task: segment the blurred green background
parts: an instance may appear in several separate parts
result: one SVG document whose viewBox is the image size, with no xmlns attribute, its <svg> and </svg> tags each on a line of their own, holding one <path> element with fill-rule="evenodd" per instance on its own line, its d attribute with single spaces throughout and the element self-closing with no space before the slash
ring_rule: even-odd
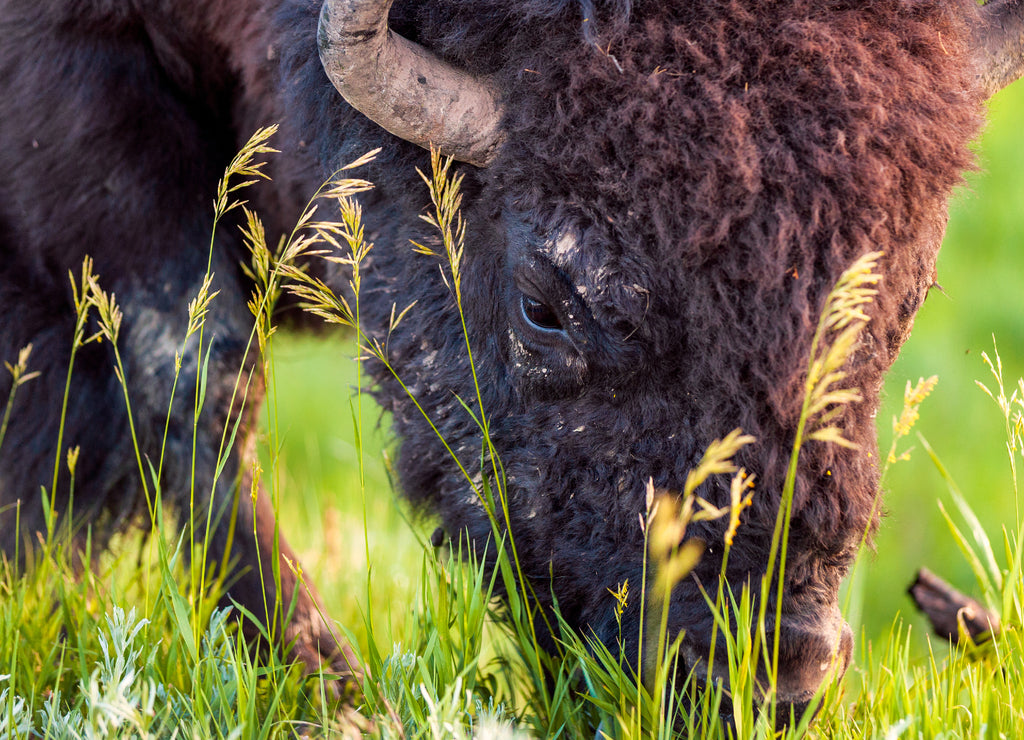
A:
<svg viewBox="0 0 1024 740">
<path fill-rule="evenodd" d="M 937 374 L 939 382 L 934 394 L 923 404 L 917 431 L 926 438 L 958 484 L 1001 553 L 1001 526 L 1015 523 L 1015 501 L 1006 448 L 1004 422 L 998 407 L 974 383 L 978 379 L 994 389 L 993 379 L 980 354 L 984 351 L 994 360 L 993 336 L 998 347 L 1008 394 L 1024 370 L 1024 87 L 1017 85 L 997 94 L 989 104 L 990 123 L 977 146 L 980 170 L 972 174 L 951 205 L 950 223 L 938 263 L 938 281 L 944 291 L 932 291 L 918 316 L 914 331 L 888 378 L 886 403 L 878 417 L 880 447 L 887 451 L 891 437 L 891 417 L 900 411 L 905 381 Z M 962 589 L 979 596 L 971 571 L 958 551 L 936 504 L 938 498 L 950 509 L 946 486 L 913 433 L 910 442 L 916 446 L 910 461 L 893 465 L 885 483 L 885 516 L 876 543 L 876 557 L 867 559 L 863 619 L 869 637 L 887 629 L 897 609 L 907 615 L 913 611 L 905 591 L 918 567 L 924 564 Z M 914 616 L 915 628 L 924 629 L 924 622 Z"/>
<path fill-rule="evenodd" d="M 1001 525 L 1014 523 L 1015 505 L 1000 411 L 976 386 L 974 380 L 992 381 L 980 353 L 992 353 L 994 334 L 1009 387 L 1024 371 L 1024 88 L 1023 84 L 998 94 L 990 104 L 990 125 L 978 144 L 980 172 L 971 174 L 952 204 L 949 229 L 939 262 L 939 280 L 944 292 L 933 291 L 919 314 L 914 332 L 888 379 L 885 404 L 878 418 L 881 450 L 890 448 L 892 416 L 900 411 L 905 381 L 938 374 L 938 388 L 923 405 L 917 430 L 931 442 L 997 544 Z M 368 615 L 379 638 L 400 639 L 414 599 L 423 551 L 420 543 L 430 534 L 430 523 L 410 528 L 390 484 L 381 452 L 392 443 L 388 426 L 369 398 L 363 396 L 361 444 L 354 433 L 357 412 L 355 347 L 349 337 L 316 338 L 283 336 L 276 339 L 274 391 L 264 413 L 278 424 L 265 426 L 264 469 L 277 457 L 276 488 L 286 500 L 284 530 L 323 593 L 329 612 L 359 635 Z M 885 482 L 885 515 L 873 552 L 862 559 L 850 619 L 855 629 L 874 641 L 887 632 L 898 612 L 912 621 L 922 650 L 925 627 L 904 593 L 918 567 L 924 564 L 962 589 L 977 595 L 970 569 L 958 550 L 938 510 L 937 499 L 949 504 L 944 483 L 913 434 L 902 446 L 915 445 L 911 460 L 894 465 Z M 359 486 L 359 449 L 365 463 L 365 486 Z"/>
</svg>

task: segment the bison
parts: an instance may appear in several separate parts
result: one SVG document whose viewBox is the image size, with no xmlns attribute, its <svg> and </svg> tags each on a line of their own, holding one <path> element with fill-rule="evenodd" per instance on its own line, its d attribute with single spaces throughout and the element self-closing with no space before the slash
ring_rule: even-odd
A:
<svg viewBox="0 0 1024 740">
<path fill-rule="evenodd" d="M 264 601 L 258 562 L 270 573 L 274 523 L 266 496 L 230 512 L 239 490 L 248 490 L 258 363 L 245 349 L 251 323 L 245 247 L 230 222 L 216 233 L 206 409 L 193 434 L 194 398 L 180 392 L 168 418 L 167 405 L 186 320 L 182 304 L 199 290 L 207 267 L 211 196 L 225 165 L 254 129 L 280 122 L 272 181 L 250 196 L 274 242 L 329 173 L 374 147 L 381 151 L 363 174 L 377 186 L 360 198 L 375 249 L 363 267 L 362 316 L 366 333 L 386 341 L 387 362 L 368 369 L 401 443 L 397 465 L 404 497 L 483 550 L 492 532 L 483 506 L 396 375 L 472 477 L 485 475 L 482 432 L 470 413 L 486 410 L 491 442 L 504 467 L 511 529 L 526 576 L 545 609 L 556 600 L 568 624 L 613 644 L 618 631 L 610 589 L 642 580 L 645 539 L 636 517 L 646 510 L 648 487 L 677 493 L 711 441 L 738 427 L 757 439 L 735 458 L 757 481 L 725 573 L 733 589 L 763 575 L 804 394 L 812 336 L 830 288 L 855 259 L 879 249 L 882 280 L 860 343 L 846 364 L 844 387 L 859 389 L 862 401 L 834 406 L 830 423 L 846 442 L 808 440 L 796 475 L 785 582 L 780 625 L 779 703 L 800 708 L 820 685 L 830 662 L 848 663 L 853 640 L 837 609 L 837 589 L 877 512 L 878 473 L 874 423 L 881 384 L 932 284 L 949 195 L 973 161 L 968 145 L 981 126 L 983 98 L 1020 74 L 1023 13 L 1015 0 L 968 0 L 634 0 L 203 0 L 1 0 L 0 59 L 0 356 L 9 359 L 30 342 L 39 379 L 17 396 L 0 461 L 0 551 L 21 554 L 45 525 L 39 486 L 51 487 L 62 416 L 64 446 L 80 446 L 74 517 L 101 535 L 132 519 L 144 504 L 110 344 L 86 344 L 75 357 L 67 413 L 61 411 L 76 311 L 67 275 L 88 256 L 125 311 L 119 341 L 139 447 L 156 457 L 167 422 L 167 447 L 160 482 L 166 500 L 183 511 L 191 489 L 213 496 L 212 553 L 240 563 L 229 596 L 260 614 Z M 409 247 L 433 237 L 421 219 L 427 194 L 414 169 L 427 167 L 429 144 L 464 163 L 464 316 L 482 393 L 476 397 L 450 284 L 434 260 Z M 692 664 L 706 655 L 714 626 L 700 587 L 718 582 L 725 521 L 692 524 L 687 534 L 709 545 L 698 566 L 672 592 L 668 627 L 685 633 L 684 654 Z M 308 665 L 333 656 L 334 645 L 310 595 L 283 567 L 280 597 L 298 602 L 285 636 Z M 246 420 L 219 478 L 217 453 L 239 366 L 254 369 Z M 349 284 L 345 268 L 311 261 L 304 268 L 343 294 Z M 699 491 L 715 507 L 729 504 L 729 481 L 714 475 Z M 637 655 L 638 603 L 621 615 L 628 655 Z M 183 357 L 179 388 L 197 387 L 198 347 Z M 66 473 L 50 493 L 57 512 L 69 507 Z M 390 332 L 391 313 L 415 301 L 417 306 Z"/>
</svg>

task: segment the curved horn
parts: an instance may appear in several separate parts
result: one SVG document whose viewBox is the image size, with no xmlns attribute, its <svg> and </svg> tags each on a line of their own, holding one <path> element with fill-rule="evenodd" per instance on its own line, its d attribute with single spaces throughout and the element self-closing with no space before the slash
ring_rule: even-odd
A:
<svg viewBox="0 0 1024 740">
<path fill-rule="evenodd" d="M 1020 0 L 993 0 L 978 8 L 978 18 L 972 30 L 972 55 L 977 66 L 979 85 L 988 98 L 1024 74 L 1024 3 Z"/>
<path fill-rule="evenodd" d="M 392 0 L 325 0 L 320 12 L 318 39 L 320 57 L 328 77 L 349 104 L 394 135 L 426 148 L 432 144 L 455 159 L 482 167 L 492 163 L 504 138 L 500 126 L 502 112 L 497 91 L 488 83 L 450 65 L 420 46 L 390 31 L 387 21 Z"/>
</svg>

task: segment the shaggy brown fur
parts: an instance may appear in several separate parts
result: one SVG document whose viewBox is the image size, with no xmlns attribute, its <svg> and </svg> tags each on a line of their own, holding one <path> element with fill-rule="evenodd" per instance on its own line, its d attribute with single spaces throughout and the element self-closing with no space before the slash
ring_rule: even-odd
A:
<svg viewBox="0 0 1024 740">
<path fill-rule="evenodd" d="M 454 63 L 495 80 L 505 98 L 507 142 L 493 167 L 466 171 L 466 306 L 494 441 L 507 471 L 513 529 L 526 572 L 547 604 L 553 592 L 570 624 L 612 642 L 617 634 L 609 588 L 642 579 L 644 483 L 677 491 L 709 442 L 738 426 L 759 439 L 739 460 L 759 481 L 729 565 L 734 586 L 762 573 L 799 410 L 811 337 L 827 293 L 841 272 L 866 251 L 884 250 L 882 293 L 871 309 L 872 323 L 845 383 L 861 388 L 866 400 L 843 410 L 838 422 L 858 451 L 811 441 L 801 455 L 788 566 L 782 674 L 795 676 L 837 648 L 829 627 L 838 587 L 871 516 L 878 485 L 873 421 L 881 382 L 933 280 L 947 197 L 971 161 L 968 143 L 980 126 L 980 101 L 965 57 L 965 20 L 977 11 L 971 0 L 698 0 L 594 4 L 567 0 L 398 0 L 391 26 Z M 0 5 L 2 109 L 0 163 L 0 302 L 12 322 L 0 329 L 2 356 L 33 340 L 50 368 L 63 369 L 68 315 L 64 273 L 88 251 L 126 302 L 131 378 L 149 373 L 142 412 L 156 435 L 171 361 L 161 338 L 205 267 L 206 204 L 218 171 L 256 125 L 281 119 L 285 152 L 273 185 L 256 197 L 279 229 L 325 174 L 377 145 L 384 150 L 367 175 L 379 188 L 363 200 L 375 248 L 361 301 L 372 331 L 383 332 L 393 305 L 419 304 L 389 341 L 391 361 L 468 469 L 479 468 L 480 432 L 455 398 L 475 398 L 450 293 L 433 261 L 411 253 L 407 239 L 430 237 L 418 216 L 427 198 L 412 167 L 426 167 L 422 150 L 394 139 L 344 104 L 326 80 L 316 53 L 316 0 L 168 0 L 143 10 L 127 0 L 33 3 L 5 0 Z M 403 492 L 454 534 L 465 530 L 482 546 L 491 526 L 432 431 L 389 374 L 377 366 L 378 394 L 403 441 L 399 463 Z M 126 427 L 102 350 L 82 361 L 70 436 L 96 464 L 79 484 L 95 508 L 110 507 L 133 474 L 85 433 L 96 413 L 121 437 Z M 14 443 L 34 454 L 29 465 L 0 454 L 1 501 L 26 496 L 45 481 L 62 374 L 15 410 Z M 218 253 L 217 357 L 237 361 L 248 282 L 234 266 L 243 255 L 236 239 L 224 233 Z M 696 581 L 715 582 L 721 524 L 691 530 L 712 545 L 696 573 L 673 596 L 671 620 L 700 655 L 712 628 Z M 558 316 L 559 331 L 540 331 L 520 311 L 524 291 Z M 173 444 L 188 446 L 188 398 L 172 418 Z M 263 603 L 251 578 L 236 585 L 234 595 L 249 605 Z M 726 482 L 714 479 L 701 494 L 720 505 L 727 501 Z M 639 609 L 628 609 L 623 634 L 635 636 Z M 180 492 L 183 471 L 170 467 L 166 489 Z M 793 678 L 787 701 L 802 702 L 803 679 Z M 203 436 L 212 446 L 220 427 L 212 423 Z M 230 501 L 231 486 L 223 483 L 213 495 Z M 241 543 L 247 558 L 259 543 Z M 346 275 L 326 274 L 339 287 Z"/>
<path fill-rule="evenodd" d="M 555 389 L 544 404 L 531 404 L 529 392 L 498 401 L 498 416 L 510 415 L 530 431 L 498 447 L 512 470 L 528 458 L 542 477 L 526 487 L 544 515 L 526 528 L 541 560 L 565 554 L 555 572 L 579 573 L 582 559 L 603 563 L 621 561 L 623 539 L 638 549 L 639 532 L 621 531 L 594 553 L 593 518 L 641 508 L 643 478 L 674 490 L 707 443 L 738 425 L 760 440 L 740 461 L 761 480 L 743 537 L 754 545 L 741 567 L 755 573 L 766 548 L 802 397 L 810 338 L 826 294 L 842 271 L 867 250 L 884 249 L 884 288 L 873 310 L 869 335 L 847 382 L 864 390 L 865 401 L 846 410 L 841 423 L 860 451 L 812 442 L 804 451 L 796 498 L 794 583 L 812 583 L 819 598 L 834 590 L 867 523 L 877 489 L 874 418 L 882 375 L 891 364 L 933 279 L 935 257 L 945 222 L 945 200 L 972 159 L 967 144 L 980 125 L 979 101 L 963 56 L 965 3 L 694 2 L 676 7 L 637 3 L 627 24 L 614 15 L 603 22 L 602 52 L 578 38 L 578 16 L 563 8 L 564 24 L 540 16 L 499 28 L 481 23 L 477 36 L 468 17 L 444 26 L 458 31 L 431 44 L 467 67 L 499 74 L 508 93 L 508 142 L 499 160 L 472 185 L 482 190 L 469 223 L 481 232 L 473 241 L 486 260 L 501 260 L 505 246 L 479 226 L 514 213 L 535 245 L 569 230 L 580 246 L 558 265 L 603 330 L 585 369 Z M 410 487 L 461 524 L 467 520 L 455 497 L 431 485 Z M 597 451 L 616 450 L 623 467 L 586 476 Z M 569 601 L 607 601 L 597 583 L 582 578 Z M 504 317 L 474 316 L 483 336 L 505 335 Z M 593 492 L 595 485 L 607 491 L 586 508 L 568 501 L 580 488 Z M 442 24 L 424 9 L 417 26 L 427 39 Z M 482 281 L 479 310 L 493 312 L 486 295 L 495 285 Z M 557 434 L 557 417 L 588 432 Z M 621 474 L 629 476 L 627 502 L 616 487 Z M 421 468 L 426 432 L 412 449 Z M 417 378 L 430 370 L 414 363 L 405 375 Z M 724 488 L 706 494 L 723 504 Z M 533 430 L 549 429 L 539 446 Z"/>
</svg>

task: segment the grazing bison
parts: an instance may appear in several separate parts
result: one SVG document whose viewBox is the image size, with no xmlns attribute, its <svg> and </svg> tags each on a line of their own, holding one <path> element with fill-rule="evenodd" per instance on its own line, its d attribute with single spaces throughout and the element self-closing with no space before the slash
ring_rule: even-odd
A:
<svg viewBox="0 0 1024 740">
<path fill-rule="evenodd" d="M 737 426 L 758 439 L 736 458 L 757 480 L 726 570 L 733 588 L 763 574 L 802 401 L 812 336 L 827 294 L 843 270 L 864 253 L 883 250 L 881 287 L 843 385 L 859 388 L 864 401 L 837 407 L 832 423 L 855 447 L 807 441 L 796 478 L 782 618 L 778 700 L 799 707 L 819 685 L 833 656 L 846 665 L 853 641 L 837 610 L 837 590 L 866 529 L 872 529 L 878 480 L 874 419 L 881 383 L 933 281 L 948 197 L 972 161 L 968 144 L 980 128 L 982 98 L 1016 76 L 1022 36 L 1019 3 L 998 0 L 980 8 L 971 0 L 608 0 L 383 0 L 154 0 L 1 0 L 0 5 L 0 356 L 10 359 L 29 342 L 40 377 L 18 395 L 0 459 L 0 550 L 15 553 L 15 510 L 26 541 L 45 528 L 38 488 L 51 485 L 74 314 L 67 274 L 91 254 L 104 287 L 116 293 L 125 313 L 119 342 L 141 450 L 159 456 L 177 349 L 185 333 L 184 303 L 198 292 L 207 264 L 211 195 L 226 162 L 257 126 L 281 122 L 272 183 L 252 192 L 270 234 L 284 233 L 325 175 L 375 146 L 382 152 L 363 174 L 378 185 L 361 200 L 376 248 L 365 266 L 361 304 L 368 333 L 383 339 L 393 307 L 418 304 L 387 340 L 388 360 L 471 474 L 480 474 L 481 432 L 458 399 L 476 399 L 451 291 L 434 259 L 413 252 L 408 242 L 433 238 L 421 219 L 427 196 L 414 168 L 426 166 L 428 142 L 463 162 L 466 234 L 462 289 L 491 438 L 507 475 L 510 521 L 524 570 L 545 605 L 555 596 L 568 623 L 611 642 L 618 632 L 609 588 L 641 581 L 646 484 L 677 492 L 709 443 Z M 224 471 L 215 482 L 216 456 L 238 367 L 256 364 L 245 350 L 249 330 L 247 256 L 236 229 L 227 224 L 216 236 L 207 411 L 196 428 L 195 490 L 213 492 L 215 556 L 229 547 L 230 507 L 247 476 L 253 426 L 246 422 Z M 105 342 L 85 346 L 75 359 L 63 445 L 80 445 L 74 514 L 108 532 L 142 509 L 124 402 Z M 492 532 L 483 508 L 426 421 L 388 371 L 375 364 L 376 391 L 402 442 L 398 464 L 404 496 L 482 546 Z M 688 533 L 710 545 L 695 572 L 672 591 L 670 630 L 684 630 L 689 661 L 706 655 L 713 624 L 699 587 L 717 582 L 725 522 L 693 524 Z M 232 552 L 241 566 L 230 595 L 260 614 L 264 598 L 257 563 L 270 571 L 273 514 L 265 498 L 239 508 Z M 169 417 L 162 489 L 182 509 L 192 484 L 193 398 L 180 392 Z M 333 650 L 313 602 L 283 567 L 282 597 L 298 601 L 287 635 L 307 663 Z M 700 495 L 719 507 L 729 502 L 728 480 L 705 483 Z M 179 388 L 195 388 L 198 359 L 195 346 L 184 358 Z M 340 291 L 348 284 L 343 268 L 307 266 Z M 628 604 L 622 633 L 636 640 L 639 604 Z M 67 509 L 68 475 L 52 491 L 58 512 Z"/>
</svg>

